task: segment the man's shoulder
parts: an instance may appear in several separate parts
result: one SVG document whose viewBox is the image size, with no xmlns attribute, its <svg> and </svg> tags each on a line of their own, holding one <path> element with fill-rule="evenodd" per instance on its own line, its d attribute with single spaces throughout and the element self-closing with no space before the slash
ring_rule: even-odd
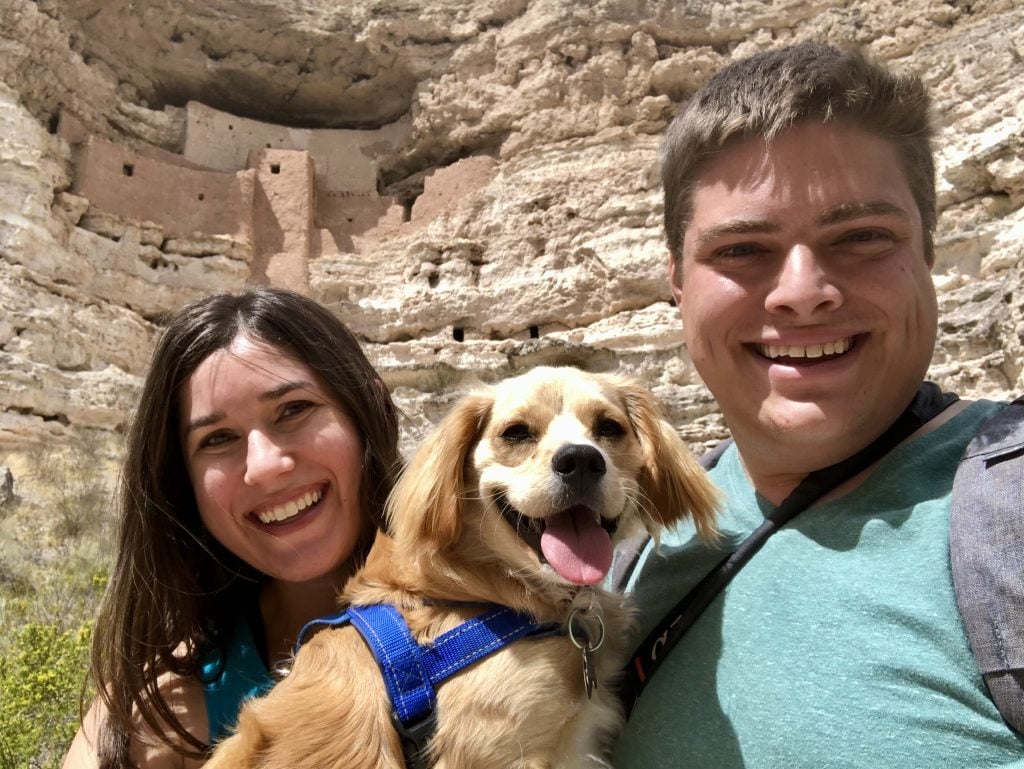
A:
<svg viewBox="0 0 1024 769">
<path fill-rule="evenodd" d="M 1011 402 L 978 401 L 985 406 L 986 416 L 972 437 L 965 450 L 964 459 L 975 457 L 998 455 L 1012 451 L 1024 445 L 1024 395 Z"/>
</svg>

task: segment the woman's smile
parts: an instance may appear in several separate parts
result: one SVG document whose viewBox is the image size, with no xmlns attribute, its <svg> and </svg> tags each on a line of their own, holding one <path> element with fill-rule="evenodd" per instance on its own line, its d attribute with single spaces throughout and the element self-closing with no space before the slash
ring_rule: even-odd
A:
<svg viewBox="0 0 1024 769">
<path fill-rule="evenodd" d="M 261 523 L 279 525 L 293 521 L 296 517 L 312 511 L 317 503 L 322 499 L 326 487 L 318 487 L 307 491 L 287 502 L 275 504 L 265 509 L 254 512 L 252 515 L 258 519 Z"/>
</svg>

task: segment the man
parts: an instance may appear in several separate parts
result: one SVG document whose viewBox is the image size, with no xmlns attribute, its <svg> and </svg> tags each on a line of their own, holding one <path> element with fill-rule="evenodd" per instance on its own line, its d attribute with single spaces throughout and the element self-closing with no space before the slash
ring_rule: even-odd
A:
<svg viewBox="0 0 1024 769">
<path fill-rule="evenodd" d="M 720 542 L 703 545 L 684 527 L 642 552 L 629 586 L 642 609 L 641 638 L 811 472 L 852 456 L 879 438 L 915 398 L 931 359 L 937 331 L 937 301 L 930 276 L 936 209 L 927 93 L 917 77 L 895 74 L 861 56 L 816 44 L 803 44 L 734 62 L 694 95 L 666 134 L 662 160 L 670 281 L 683 320 L 685 343 L 697 369 L 719 403 L 735 442 L 711 472 L 724 496 Z M 997 403 L 954 403 L 866 470 L 847 480 L 779 530 L 716 597 L 647 683 L 616 750 L 615 767 L 721 769 L 1024 767 L 1024 741 L 1007 726 L 986 693 L 955 602 L 947 545 L 950 491 L 958 458 L 979 425 L 1001 408 Z"/>
</svg>

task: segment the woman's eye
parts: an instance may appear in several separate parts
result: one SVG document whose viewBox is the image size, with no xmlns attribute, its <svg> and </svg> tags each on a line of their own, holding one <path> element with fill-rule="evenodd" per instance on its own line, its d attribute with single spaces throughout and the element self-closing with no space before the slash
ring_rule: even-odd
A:
<svg viewBox="0 0 1024 769">
<path fill-rule="evenodd" d="M 232 440 L 234 436 L 230 432 L 224 431 L 216 431 L 202 437 L 198 444 L 198 448 L 202 449 L 222 447 Z"/>
<path fill-rule="evenodd" d="M 281 407 L 280 416 L 285 419 L 297 416 L 311 409 L 315 404 L 309 401 L 293 401 L 285 404 Z"/>
</svg>

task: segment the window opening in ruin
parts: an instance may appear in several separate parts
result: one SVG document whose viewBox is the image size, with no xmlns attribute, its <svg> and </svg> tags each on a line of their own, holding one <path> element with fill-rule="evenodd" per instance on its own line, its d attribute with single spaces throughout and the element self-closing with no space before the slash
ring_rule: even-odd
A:
<svg viewBox="0 0 1024 769">
<path fill-rule="evenodd" d="M 198 194 L 198 199 L 199 201 L 203 201 L 205 197 L 203 192 Z"/>
<path fill-rule="evenodd" d="M 536 339 L 540 337 L 539 331 L 539 327 L 536 325 L 530 325 L 529 328 L 529 335 L 531 339 Z"/>
<path fill-rule="evenodd" d="M 403 211 L 402 222 L 411 222 L 413 206 L 415 199 L 413 198 L 402 200 Z"/>
<path fill-rule="evenodd" d="M 51 115 L 48 121 L 48 133 L 55 135 L 58 131 L 60 121 L 60 117 L 59 113 L 54 113 L 56 114 Z"/>
<path fill-rule="evenodd" d="M 122 170 L 124 175 L 128 177 L 132 177 L 134 172 L 134 165 L 130 163 L 124 163 Z"/>
<path fill-rule="evenodd" d="M 464 329 L 460 327 L 453 327 L 453 337 L 454 341 L 459 342 L 464 342 Z"/>
<path fill-rule="evenodd" d="M 281 167 L 279 163 L 272 163 L 270 166 L 270 170 L 272 174 L 280 174 Z"/>
</svg>

